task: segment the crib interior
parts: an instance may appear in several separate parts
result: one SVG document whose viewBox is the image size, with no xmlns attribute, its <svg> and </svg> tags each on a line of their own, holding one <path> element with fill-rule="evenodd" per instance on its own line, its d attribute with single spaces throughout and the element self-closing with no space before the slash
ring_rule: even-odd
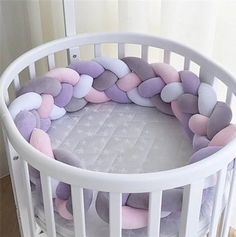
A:
<svg viewBox="0 0 236 237">
<path fill-rule="evenodd" d="M 219 100 L 223 101 L 232 106 L 235 104 L 235 96 L 232 92 L 232 89 L 225 83 L 225 79 L 208 70 L 208 65 L 199 65 L 194 59 L 185 57 L 169 49 L 162 49 L 158 47 L 150 46 L 143 44 L 119 43 L 97 43 L 91 44 L 81 44 L 77 47 L 73 47 L 73 51 L 67 48 L 57 51 L 53 49 L 54 52 L 30 62 L 24 70 L 17 71 L 12 82 L 9 86 L 5 97 L 6 105 L 15 98 L 15 91 L 23 85 L 29 80 L 33 80 L 37 77 L 44 74 L 48 70 L 52 69 L 59 66 L 66 66 L 70 60 L 70 54 L 67 52 L 73 52 L 72 60 L 79 59 L 90 59 L 94 57 L 116 55 L 120 58 L 127 56 L 135 56 L 140 57 L 150 62 L 162 62 L 169 63 L 180 70 L 191 70 L 216 88 L 221 88 L 217 92 Z M 182 208 L 182 218 L 179 236 L 192 236 L 196 235 L 192 231 L 198 224 L 200 208 L 203 186 L 203 180 L 185 186 L 184 193 L 184 204 Z M 23 207 L 26 207 L 25 213 L 30 213 L 29 217 L 20 221 L 29 222 L 31 236 L 35 236 L 35 223 L 34 208 L 32 202 L 31 189 L 27 162 L 18 155 L 7 140 L 9 147 L 9 154 L 11 162 L 18 163 L 18 165 L 14 165 L 12 169 L 16 169 L 20 168 L 22 172 L 22 179 L 18 179 L 16 175 L 12 176 L 19 180 L 14 181 L 20 183 L 24 192 L 21 191 L 23 198 L 17 196 L 18 202 L 24 202 Z M 50 181 L 51 177 L 41 170 L 41 178 L 43 197 L 47 227 L 47 235 L 51 237 L 55 237 L 56 233 L 55 222 Z M 83 187 L 72 185 L 72 193 L 74 220 L 75 237 L 86 236 L 84 205 L 83 200 Z M 162 189 L 150 191 L 149 204 L 149 213 L 148 236 L 159 236 L 160 226 L 160 219 L 162 192 Z M 223 196 L 227 171 L 227 166 L 217 172 L 218 179 L 210 228 L 209 236 L 215 236 L 217 231 L 217 225 L 221 212 L 220 207 Z M 122 222 L 121 217 L 121 193 L 117 192 L 110 192 L 110 237 L 122 236 L 121 227 Z M 227 234 L 229 206 L 231 195 L 229 196 L 228 204 L 224 210 L 222 218 L 223 222 L 221 230 L 225 237 Z M 231 174 L 231 187 L 230 192 L 232 192 L 235 174 L 235 168 L 233 174 Z M 79 57 L 79 53 L 85 57 Z M 14 188 L 18 189 L 20 185 L 18 185 Z M 112 53 L 109 54 L 110 47 Z M 12 170 L 12 172 L 20 172 Z M 19 203 L 19 208 L 22 208 Z"/>
</svg>

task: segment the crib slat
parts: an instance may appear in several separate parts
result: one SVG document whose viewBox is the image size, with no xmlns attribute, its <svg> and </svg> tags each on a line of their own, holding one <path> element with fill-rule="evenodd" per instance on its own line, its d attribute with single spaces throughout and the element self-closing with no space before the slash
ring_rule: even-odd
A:
<svg viewBox="0 0 236 237">
<path fill-rule="evenodd" d="M 55 221 L 54 214 L 52 198 L 51 183 L 51 178 L 48 176 L 47 176 L 41 172 L 40 174 L 41 176 L 41 181 L 43 197 L 44 209 L 46 221 L 47 232 L 47 236 L 54 237 L 56 237 Z"/>
<path fill-rule="evenodd" d="M 213 85 L 214 81 L 214 76 L 209 70 L 202 66 L 200 68 L 199 77 L 201 81 L 201 82 L 205 82 L 211 85 Z"/>
<path fill-rule="evenodd" d="M 110 237 L 121 237 L 121 225 L 122 221 L 121 210 L 121 194 L 119 193 L 110 193 L 109 200 L 109 217 L 110 233 Z"/>
<path fill-rule="evenodd" d="M 226 208 L 224 212 L 224 216 L 222 228 L 222 237 L 227 237 L 229 232 L 229 226 L 230 220 L 232 209 L 233 198 L 235 198 L 236 190 L 236 170 L 235 159 L 234 162 L 234 166 L 233 170 L 231 183 L 230 188 L 228 200 Z"/>
<path fill-rule="evenodd" d="M 83 189 L 78 187 L 73 187 L 72 185 L 71 190 L 72 197 L 73 215 L 74 225 L 75 237 L 86 237 L 85 219 L 84 206 Z"/>
<path fill-rule="evenodd" d="M 34 237 L 35 235 L 35 227 L 36 229 L 34 217 L 33 205 L 31 191 L 29 175 L 28 165 L 26 161 L 22 159 L 21 158 L 21 162 L 24 184 L 24 189 L 26 192 L 27 206 L 29 217 L 29 221 L 31 236 Z"/>
<path fill-rule="evenodd" d="M 226 100 L 226 104 L 230 106 L 232 101 L 232 95 L 233 95 L 231 90 L 229 89 L 231 88 L 227 88 Z"/>
<path fill-rule="evenodd" d="M 218 181 L 217 183 L 215 197 L 214 204 L 213 208 L 211 225 L 210 226 L 209 237 L 214 237 L 216 236 L 218 224 L 221 212 L 221 206 L 224 193 L 225 182 L 226 178 L 227 171 L 227 167 L 226 167 L 219 171 L 218 176 Z"/>
<path fill-rule="evenodd" d="M 101 44 L 95 44 L 94 47 L 94 53 L 95 57 L 100 57 L 101 55 Z"/>
<path fill-rule="evenodd" d="M 146 61 L 148 61 L 148 46 L 146 45 L 142 45 L 141 52 L 141 58 Z"/>
<path fill-rule="evenodd" d="M 47 58 L 48 64 L 48 70 L 51 70 L 55 68 L 55 55 L 54 54 L 50 54 L 50 56 L 49 54 Z"/>
<path fill-rule="evenodd" d="M 163 62 L 169 64 L 170 62 L 171 51 L 169 50 L 164 50 L 164 57 Z"/>
<path fill-rule="evenodd" d="M 30 66 L 29 64 L 29 74 L 30 80 L 35 79 L 36 75 L 36 72 L 35 65 L 33 62 Z"/>
<path fill-rule="evenodd" d="M 183 203 L 181 217 L 180 231 L 179 236 L 184 237 L 196 237 L 197 235 L 197 230 L 199 222 L 200 211 L 201 205 L 202 196 L 203 184 L 203 180 L 199 180 L 201 181 L 196 182 L 184 187 L 183 198 Z"/>
<path fill-rule="evenodd" d="M 5 102 L 7 106 L 8 106 L 10 102 L 9 93 L 7 89 L 5 92 L 4 98 L 5 96 Z"/>
<path fill-rule="evenodd" d="M 149 213 L 148 232 L 148 236 L 151 237 L 159 237 L 160 228 L 161 210 L 162 192 L 163 191 L 154 191 L 156 192 L 151 192 L 149 198 Z"/>
<path fill-rule="evenodd" d="M 190 66 L 190 59 L 189 58 L 185 58 L 184 61 L 184 70 L 189 70 Z"/>
<path fill-rule="evenodd" d="M 14 84 L 15 90 L 18 90 L 20 88 L 20 84 L 19 75 L 16 75 L 16 76 L 13 82 Z"/>
<path fill-rule="evenodd" d="M 118 46 L 118 58 L 120 59 L 125 57 L 125 44 L 121 43 L 119 43 Z"/>
</svg>

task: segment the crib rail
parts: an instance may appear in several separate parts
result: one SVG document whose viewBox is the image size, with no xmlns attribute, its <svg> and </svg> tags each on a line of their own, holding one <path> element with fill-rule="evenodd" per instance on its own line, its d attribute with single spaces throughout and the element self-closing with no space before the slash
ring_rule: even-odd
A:
<svg viewBox="0 0 236 237">
<path fill-rule="evenodd" d="M 15 194 L 17 200 L 22 231 L 22 236 L 36 236 L 35 220 L 33 207 L 28 169 L 29 164 L 40 171 L 44 208 L 47 225 L 45 230 L 49 237 L 57 237 L 54 209 L 52 201 L 52 193 L 50 182 L 52 178 L 71 184 L 74 222 L 74 232 L 76 237 L 86 236 L 86 221 L 84 209 L 83 188 L 99 191 L 110 192 L 109 212 L 110 220 L 110 237 L 122 237 L 122 213 L 121 198 L 122 193 L 149 192 L 149 210 L 147 235 L 151 237 L 160 237 L 162 192 L 166 190 L 182 186 L 184 186 L 184 197 L 179 236 L 183 237 L 198 236 L 197 232 L 203 188 L 203 180 L 210 175 L 217 174 L 217 181 L 215 198 L 211 221 L 209 228 L 209 237 L 216 236 L 217 228 L 221 214 L 223 195 L 227 174 L 227 166 L 233 160 L 236 149 L 236 141 L 232 142 L 221 150 L 207 159 L 196 164 L 168 171 L 147 174 L 133 175 L 108 174 L 82 170 L 48 159 L 25 142 L 17 130 L 11 118 L 6 106 L 15 97 L 11 95 L 12 90 L 16 92 L 21 86 L 25 78 L 20 75 L 25 68 L 28 72 L 28 80 L 37 78 L 37 62 L 46 57 L 47 70 L 57 67 L 56 53 L 63 50 L 68 50 L 68 62 L 79 57 L 80 48 L 91 44 L 93 51 L 93 56 L 103 56 L 103 46 L 115 42 L 118 57 L 131 56 L 127 54 L 128 44 L 134 44 L 140 48 L 140 57 L 149 62 L 152 49 L 158 49 L 162 52 L 160 60 L 167 63 L 173 64 L 172 57 L 174 53 L 183 58 L 182 69 L 187 70 L 193 70 L 193 63 L 199 67 L 198 74 L 201 80 L 214 85 L 216 80 L 220 80 L 224 85 L 226 89 L 224 101 L 231 106 L 236 93 L 236 82 L 233 76 L 219 66 L 192 49 L 172 41 L 160 38 L 138 34 L 118 33 L 102 34 L 87 34 L 54 41 L 41 46 L 23 55 L 10 65 L 2 76 L 2 82 L 0 86 L 0 104 L 1 118 L 4 124 L 5 141 L 8 147 L 14 146 L 8 154 L 8 158 L 11 169 Z M 235 190 L 235 166 L 231 175 L 229 197 L 223 214 L 222 225 L 220 229 L 221 237 L 226 237 L 228 232 L 230 208 Z M 20 193 L 18 187 L 23 187 Z M 16 155 L 19 155 L 19 159 L 15 159 Z"/>
</svg>

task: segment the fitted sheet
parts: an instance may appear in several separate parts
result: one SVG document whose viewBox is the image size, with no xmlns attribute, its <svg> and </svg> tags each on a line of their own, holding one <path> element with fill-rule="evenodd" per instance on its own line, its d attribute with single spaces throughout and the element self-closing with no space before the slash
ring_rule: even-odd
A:
<svg viewBox="0 0 236 237">
<path fill-rule="evenodd" d="M 88 104 L 83 110 L 73 113 L 68 113 L 60 119 L 53 121 L 48 133 L 51 139 L 53 148 L 57 148 L 68 149 L 74 153 L 82 163 L 85 168 L 87 169 L 105 172 L 122 173 L 136 173 L 157 171 L 179 167 L 187 164 L 188 160 L 192 153 L 192 147 L 190 141 L 176 118 L 162 113 L 155 108 L 143 107 L 133 104 L 120 104 L 112 102 L 108 102 L 103 104 Z"/>
<path fill-rule="evenodd" d="M 88 104 L 83 110 L 73 113 L 68 113 L 60 119 L 53 121 L 50 129 L 48 133 L 51 139 L 53 148 L 59 148 L 68 149 L 74 153 L 82 163 L 84 168 L 97 171 L 119 173 L 134 173 L 151 172 L 176 168 L 187 164 L 192 152 L 191 142 L 187 136 L 176 118 L 162 113 L 155 108 L 142 107 L 134 104 L 120 104 L 111 102 L 100 104 Z M 104 237 L 109 236 L 109 225 L 100 219 L 96 213 L 95 206 L 96 194 L 95 192 L 93 202 L 86 216 L 86 231 L 88 237 Z M 178 236 L 178 228 L 180 220 L 180 213 L 174 213 L 166 217 L 161 219 L 161 237 L 171 237 Z M 213 199 L 213 195 L 210 194 L 208 200 L 202 205 L 198 231 L 200 236 L 204 236 L 208 228 Z M 73 236 L 73 221 L 69 221 L 64 219 L 55 213 L 56 228 L 58 236 L 69 237 Z M 39 195 L 34 195 L 36 220 L 42 229 L 46 228 L 45 219 L 42 202 Z M 136 230 L 123 230 L 122 236 L 127 237 L 142 237 L 147 236 L 147 228 Z M 208 190 L 213 194 L 214 188 Z"/>
</svg>

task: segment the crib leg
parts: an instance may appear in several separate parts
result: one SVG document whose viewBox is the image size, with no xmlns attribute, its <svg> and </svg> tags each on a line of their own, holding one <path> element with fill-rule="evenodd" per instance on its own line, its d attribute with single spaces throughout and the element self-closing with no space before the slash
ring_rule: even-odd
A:
<svg viewBox="0 0 236 237">
<path fill-rule="evenodd" d="M 21 236 L 23 237 L 30 236 L 32 237 L 35 236 L 35 232 L 32 236 L 32 228 L 36 229 L 30 225 L 29 215 L 27 207 L 28 205 L 26 195 L 26 193 L 24 189 L 23 177 L 22 176 L 20 160 L 16 152 L 10 143 L 6 135 L 4 130 L 3 130 L 5 146 L 8 160 L 9 169 L 14 197 L 16 208 L 17 215 L 20 231 Z"/>
</svg>

